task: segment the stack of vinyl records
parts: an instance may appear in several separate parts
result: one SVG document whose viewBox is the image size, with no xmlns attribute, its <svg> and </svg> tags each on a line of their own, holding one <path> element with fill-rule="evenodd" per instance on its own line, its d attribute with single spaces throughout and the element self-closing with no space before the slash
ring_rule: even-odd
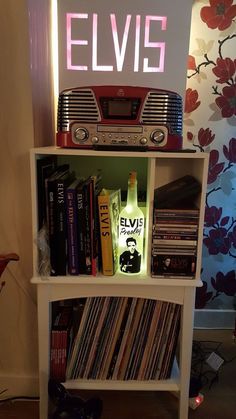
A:
<svg viewBox="0 0 236 419">
<path fill-rule="evenodd" d="M 156 380 L 170 378 L 179 334 L 181 306 L 174 303 L 149 299 L 125 297 L 90 297 L 86 300 L 77 333 L 68 359 L 66 376 L 68 380 L 72 379 L 101 380 Z"/>
<path fill-rule="evenodd" d="M 194 278 L 196 270 L 197 239 L 198 235 L 199 209 L 195 206 L 194 199 L 199 191 L 197 187 L 197 181 L 193 178 L 188 176 L 180 179 L 156 190 L 155 195 L 153 219 L 152 248 L 152 256 L 151 273 L 153 277 L 161 276 L 162 277 L 179 277 Z M 184 190 L 188 191 L 188 205 L 185 200 L 177 202 L 173 194 L 173 190 L 175 190 L 175 195 L 184 197 Z M 166 208 L 163 208 L 163 196 Z M 191 181 L 193 186 L 191 196 Z"/>
</svg>

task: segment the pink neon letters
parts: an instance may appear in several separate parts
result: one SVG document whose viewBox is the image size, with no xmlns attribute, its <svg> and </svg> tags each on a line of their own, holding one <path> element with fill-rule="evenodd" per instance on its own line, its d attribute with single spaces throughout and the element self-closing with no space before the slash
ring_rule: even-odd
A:
<svg viewBox="0 0 236 419">
<path fill-rule="evenodd" d="M 67 52 L 67 70 L 86 71 L 91 70 L 109 72 L 116 71 L 120 72 L 123 71 L 128 40 L 131 29 L 131 22 L 133 19 L 130 13 L 127 15 L 123 29 L 117 29 L 117 22 L 115 13 L 110 14 L 110 19 L 111 33 L 113 42 L 116 65 L 98 65 L 98 15 L 95 13 L 92 14 L 92 32 L 91 36 L 92 50 L 92 59 L 90 69 L 88 63 L 77 65 L 73 64 L 73 58 L 78 57 L 79 51 L 75 46 L 79 46 L 88 47 L 90 40 L 86 39 L 72 39 L 72 23 L 72 19 L 78 19 L 73 24 L 80 24 L 79 19 L 90 19 L 89 14 L 85 13 L 67 13 L 66 18 L 66 30 Z M 143 47 L 146 55 L 151 48 L 157 50 L 157 66 L 149 66 L 149 60 L 148 56 L 144 57 L 141 71 L 146 72 L 164 72 L 165 54 L 165 42 L 157 42 L 150 41 L 151 25 L 153 34 L 155 29 L 165 31 L 167 27 L 167 16 L 152 16 L 148 15 L 143 18 L 140 14 L 135 16 L 135 37 L 133 71 L 138 72 L 140 67 L 141 55 L 140 49 L 141 43 L 141 25 L 144 20 L 144 34 Z M 157 28 L 153 25 L 159 25 Z M 106 30 L 106 37 L 108 35 Z"/>
</svg>

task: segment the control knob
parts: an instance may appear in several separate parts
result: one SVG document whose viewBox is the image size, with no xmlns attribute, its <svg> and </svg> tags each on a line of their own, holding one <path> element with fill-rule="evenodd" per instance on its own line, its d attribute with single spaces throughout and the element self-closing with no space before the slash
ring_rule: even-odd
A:
<svg viewBox="0 0 236 419">
<path fill-rule="evenodd" d="M 156 144 L 160 144 L 164 141 L 165 137 L 165 134 L 163 130 L 159 129 L 156 130 L 151 133 L 151 141 Z"/>
<path fill-rule="evenodd" d="M 74 134 L 74 138 L 75 136 L 74 141 L 76 143 L 78 143 L 86 141 L 89 135 L 87 129 L 86 129 L 82 127 L 79 127 L 75 129 Z"/>
<path fill-rule="evenodd" d="M 94 138 L 93 136 L 91 140 L 93 144 L 97 144 L 99 142 L 99 138 L 96 136 L 94 136 Z"/>
</svg>

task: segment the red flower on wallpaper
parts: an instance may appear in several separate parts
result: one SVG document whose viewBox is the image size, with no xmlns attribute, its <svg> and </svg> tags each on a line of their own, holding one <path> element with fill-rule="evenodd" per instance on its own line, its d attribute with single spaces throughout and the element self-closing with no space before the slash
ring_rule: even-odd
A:
<svg viewBox="0 0 236 419">
<path fill-rule="evenodd" d="M 219 159 L 219 154 L 218 150 L 211 150 L 210 153 L 209 163 L 208 178 L 208 184 L 210 184 L 214 182 L 222 171 L 224 167 L 224 162 L 219 163 L 218 161 Z"/>
<path fill-rule="evenodd" d="M 190 70 L 195 70 L 196 68 L 196 64 L 195 57 L 191 55 L 188 56 L 188 60 L 187 69 Z"/>
<path fill-rule="evenodd" d="M 236 226 L 234 226 L 232 232 L 229 233 L 229 237 L 231 242 L 234 248 L 235 247 L 236 249 Z"/>
<path fill-rule="evenodd" d="M 192 132 L 190 131 L 188 131 L 187 134 L 187 139 L 188 141 L 192 141 L 194 136 Z"/>
<path fill-rule="evenodd" d="M 215 134 L 212 134 L 211 130 L 209 128 L 205 129 L 201 128 L 198 133 L 198 138 L 199 144 L 203 147 L 205 147 L 212 143 L 215 137 Z"/>
<path fill-rule="evenodd" d="M 185 111 L 186 113 L 190 113 L 197 109 L 200 105 L 200 103 L 202 102 L 198 101 L 198 94 L 197 90 L 194 90 L 190 88 L 189 87 L 186 91 L 185 98 Z"/>
<path fill-rule="evenodd" d="M 231 244 L 230 238 L 228 237 L 227 230 L 224 228 L 220 227 L 220 228 L 210 230 L 209 232 L 209 236 L 205 238 L 204 238 L 203 242 L 208 249 L 209 254 L 212 255 L 216 255 L 220 253 L 224 254 L 228 254 Z"/>
<path fill-rule="evenodd" d="M 231 24 L 236 15 L 236 5 L 233 5 L 233 0 L 209 0 L 210 6 L 204 6 L 201 10 L 200 14 L 201 18 L 207 25 L 210 29 L 214 29 L 218 28 L 221 32 L 222 31 L 228 28 Z"/>
<path fill-rule="evenodd" d="M 197 287 L 196 290 L 196 294 L 195 307 L 196 309 L 200 309 L 204 308 L 207 302 L 212 298 L 213 292 L 208 292 L 207 289 L 207 284 L 204 280 L 203 282 L 203 286 L 201 287 Z"/>
<path fill-rule="evenodd" d="M 222 90 L 222 95 L 216 98 L 216 102 L 217 106 L 221 109 L 222 117 L 227 118 L 231 117 L 236 114 L 236 84 L 234 84 L 230 86 L 225 86 Z"/>
<path fill-rule="evenodd" d="M 216 274 L 216 278 L 211 278 L 211 283 L 213 287 L 217 292 L 218 293 L 224 293 L 228 296 L 234 296 L 236 292 L 236 277 L 235 270 L 231 270 L 233 271 L 229 271 L 225 276 L 221 271 Z"/>
<path fill-rule="evenodd" d="M 226 145 L 223 145 L 223 152 L 227 160 L 231 163 L 236 163 L 236 138 L 231 138 L 230 143 L 229 141 L 229 145 L 228 149 Z"/>
<path fill-rule="evenodd" d="M 217 66 L 212 69 L 213 73 L 219 78 L 215 82 L 222 83 L 226 83 L 235 75 L 236 67 L 236 58 L 234 61 L 230 58 L 221 59 L 223 58 L 217 58 Z M 234 81 L 236 81 L 235 78 Z"/>
<path fill-rule="evenodd" d="M 205 212 L 205 227 L 210 227 L 216 225 L 219 221 L 222 215 L 222 208 L 218 208 L 215 206 L 211 206 L 213 207 L 206 207 Z"/>
</svg>

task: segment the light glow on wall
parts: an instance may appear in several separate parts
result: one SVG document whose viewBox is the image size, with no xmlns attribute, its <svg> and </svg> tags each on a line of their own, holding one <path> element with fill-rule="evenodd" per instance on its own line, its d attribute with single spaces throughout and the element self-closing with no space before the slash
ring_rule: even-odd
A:
<svg viewBox="0 0 236 419">
<path fill-rule="evenodd" d="M 57 99 L 59 92 L 59 72 L 58 65 L 59 61 L 58 52 L 58 17 L 57 0 L 51 0 L 51 40 L 52 62 L 52 75 L 53 81 L 54 99 L 54 127 L 56 132 L 57 120 Z"/>
<path fill-rule="evenodd" d="M 117 71 L 122 71 L 123 67 L 124 60 L 127 43 L 130 25 L 131 17 L 130 13 L 126 18 L 126 22 L 122 40 L 122 45 L 120 50 L 118 35 L 116 19 L 115 13 L 110 15 L 112 31 L 116 59 L 117 65 Z"/>
<path fill-rule="evenodd" d="M 150 42 L 149 40 L 150 28 L 150 22 L 153 21 L 160 21 L 161 23 L 161 28 L 162 30 L 166 30 L 167 24 L 167 17 L 163 16 L 146 16 L 145 26 L 145 30 L 144 43 L 145 48 L 156 48 L 160 49 L 160 54 L 159 67 L 149 67 L 148 64 L 148 58 L 144 58 L 143 71 L 144 72 L 164 72 L 165 50 L 165 42 Z"/>
<path fill-rule="evenodd" d="M 148 50 L 155 48 L 157 53 L 156 58 L 158 66 L 153 67 L 149 66 L 149 57 L 143 57 L 143 63 L 142 72 L 164 72 L 166 42 L 156 42 L 150 41 L 151 22 L 158 25 L 162 31 L 166 31 L 167 27 L 167 16 L 162 16 L 148 15 L 143 17 L 139 14 L 134 17 L 130 14 L 126 15 L 124 30 L 118 31 L 116 15 L 112 12 L 110 15 L 110 25 L 117 71 L 120 72 L 125 70 L 124 65 L 128 40 L 131 35 L 131 21 L 135 20 L 135 31 L 133 51 L 134 51 L 134 59 L 133 72 L 139 72 L 140 50 L 140 35 L 142 22 L 144 25 L 144 33 L 143 46 L 148 56 Z M 115 71 L 112 64 L 108 65 L 102 64 L 98 65 L 98 43 L 99 19 L 97 13 L 93 13 L 91 17 L 88 13 L 66 13 L 66 29 L 67 51 L 67 69 L 77 71 L 90 71 L 88 63 L 77 65 L 73 64 L 79 55 L 79 50 L 74 46 L 81 46 L 86 47 L 90 42 L 86 39 L 72 39 L 72 19 L 75 25 L 80 25 L 79 19 L 88 19 L 88 23 L 92 18 L 92 32 L 91 36 L 92 48 L 92 55 L 91 59 L 92 65 L 92 71 L 103 71 L 110 72 Z M 104 26 L 104 17 L 102 20 Z M 122 41 L 119 43 L 119 38 Z"/>
<path fill-rule="evenodd" d="M 184 98 L 186 85 L 186 67 L 188 52 L 192 4 L 189 0 L 178 0 L 178 6 L 173 7 L 173 0 L 141 0 L 137 3 L 132 0 L 121 0 L 115 3 L 108 0 L 89 1 L 85 0 L 49 0 L 53 6 L 52 15 L 53 22 L 52 31 L 54 42 L 53 52 L 55 57 L 53 67 L 54 74 L 58 75 L 57 82 L 54 77 L 54 84 L 59 91 L 76 86 L 110 85 L 155 87 L 170 90 L 178 93 Z"/>
<path fill-rule="evenodd" d="M 79 45 L 84 46 L 88 45 L 88 40 L 72 40 L 71 37 L 72 28 L 71 27 L 72 23 L 72 19 L 88 19 L 88 13 L 84 14 L 80 13 L 76 14 L 72 13 L 68 13 L 66 17 L 66 22 L 67 32 L 66 30 L 67 36 L 67 69 L 71 70 L 86 71 L 88 70 L 88 66 L 84 65 L 72 65 L 72 45 Z"/>
</svg>

